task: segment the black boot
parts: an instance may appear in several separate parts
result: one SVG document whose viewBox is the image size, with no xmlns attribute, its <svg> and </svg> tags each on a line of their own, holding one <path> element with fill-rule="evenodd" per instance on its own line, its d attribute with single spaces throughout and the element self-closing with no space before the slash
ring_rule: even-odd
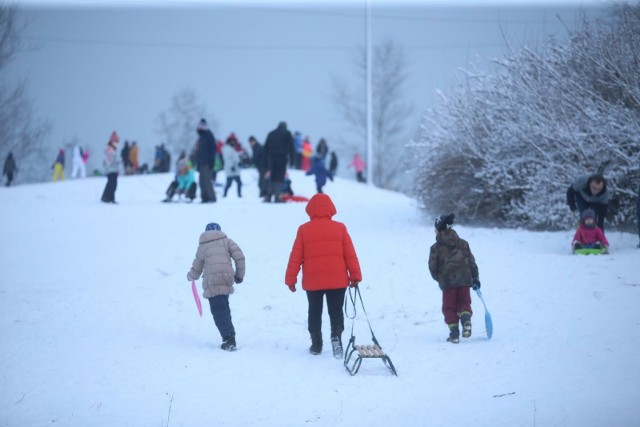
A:
<svg viewBox="0 0 640 427">
<path fill-rule="evenodd" d="M 458 324 L 449 324 L 450 332 L 448 339 L 447 337 L 447 341 L 455 344 L 459 343 L 459 336 L 460 334 Z"/>
<path fill-rule="evenodd" d="M 464 338 L 468 338 L 472 335 L 471 313 L 467 312 L 463 312 L 460 316 L 460 320 L 462 325 L 462 335 Z"/>
<path fill-rule="evenodd" d="M 312 343 L 309 349 L 309 350 L 312 354 L 317 355 L 321 354 L 322 350 L 323 341 L 321 332 L 314 332 L 316 333 L 311 333 L 311 337 Z"/>
<path fill-rule="evenodd" d="M 222 345 L 221 344 L 221 349 L 228 351 L 232 351 L 236 350 L 236 346 L 235 335 L 231 334 L 224 338 Z"/>
</svg>

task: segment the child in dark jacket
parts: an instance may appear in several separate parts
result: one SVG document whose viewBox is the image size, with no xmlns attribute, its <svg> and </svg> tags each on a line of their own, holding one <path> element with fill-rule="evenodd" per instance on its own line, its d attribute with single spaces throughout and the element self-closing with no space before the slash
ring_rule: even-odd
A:
<svg viewBox="0 0 640 427">
<path fill-rule="evenodd" d="M 459 237 L 452 227 L 455 214 L 441 215 L 435 222 L 436 236 L 436 243 L 430 247 L 429 268 L 432 278 L 437 281 L 443 293 L 442 308 L 445 322 L 448 326 L 450 332 L 447 341 L 453 343 L 458 343 L 460 334 L 459 323 L 462 323 L 463 337 L 470 338 L 472 330 L 471 319 L 472 315 L 470 289 L 472 286 L 474 290 L 480 288 L 479 273 L 476 262 L 467 242 Z"/>
<path fill-rule="evenodd" d="M 312 165 L 310 169 L 306 172 L 306 175 L 315 175 L 315 179 L 317 191 L 317 193 L 322 194 L 323 192 L 323 188 L 327 181 L 327 178 L 333 181 L 333 175 L 326 168 L 324 162 L 322 158 L 316 156 L 312 160 Z"/>
<path fill-rule="evenodd" d="M 242 282 L 245 274 L 245 257 L 240 247 L 223 232 L 218 223 L 211 223 L 206 226 L 205 232 L 200 235 L 198 248 L 190 270 L 187 275 L 187 279 L 191 281 L 197 280 L 204 273 L 202 285 L 204 290 L 203 295 L 208 300 L 215 324 L 224 340 L 221 346 L 223 350 L 232 351 L 236 349 L 235 330 L 232 322 L 228 296 L 234 292 L 233 283 L 238 284 Z M 235 264 L 235 272 L 232 266 L 232 258 Z"/>
<path fill-rule="evenodd" d="M 609 243 L 601 228 L 596 225 L 595 213 L 592 209 L 587 209 L 582 212 L 580 225 L 577 229 L 573 239 L 572 246 L 573 249 L 589 248 L 600 249 L 604 248 L 607 254 Z"/>
</svg>

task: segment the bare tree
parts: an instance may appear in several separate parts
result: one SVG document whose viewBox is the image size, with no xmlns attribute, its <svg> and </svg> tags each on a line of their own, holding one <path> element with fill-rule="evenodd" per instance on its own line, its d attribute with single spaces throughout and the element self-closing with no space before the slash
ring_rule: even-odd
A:
<svg viewBox="0 0 640 427">
<path fill-rule="evenodd" d="M 156 132 L 162 136 L 162 142 L 168 150 L 177 153 L 184 150 L 188 153 L 194 148 L 195 141 L 197 140 L 196 127 L 201 118 L 206 118 L 213 130 L 216 126 L 215 121 L 207 119 L 206 107 L 204 103 L 199 100 L 194 90 L 189 88 L 184 88 L 178 92 L 172 97 L 170 106 L 168 110 L 159 114 L 158 119 L 159 127 Z"/>
<path fill-rule="evenodd" d="M 26 81 L 11 81 L 7 76 L 7 69 L 12 61 L 19 52 L 20 46 L 19 32 L 26 26 L 25 21 L 20 20 L 18 8 L 14 5 L 2 4 L 0 8 L 0 149 L 4 156 L 13 151 L 19 169 L 19 173 L 16 178 L 17 182 L 30 182 L 42 180 L 49 176 L 49 171 L 43 149 L 43 140 L 50 130 L 51 125 L 46 122 L 41 122 L 34 118 L 32 104 L 27 95 Z"/>
<path fill-rule="evenodd" d="M 407 119 L 413 112 L 413 106 L 402 96 L 407 78 L 407 66 L 404 50 L 390 39 L 388 39 L 374 48 L 372 65 L 373 87 L 373 150 L 374 166 L 373 174 L 375 184 L 384 188 L 398 188 L 398 178 L 405 170 L 403 162 L 405 150 L 404 145 L 409 138 L 406 132 Z M 354 62 L 358 78 L 362 85 L 349 85 L 344 79 L 334 78 L 332 100 L 337 106 L 342 118 L 356 137 L 356 142 L 350 144 L 349 148 L 354 151 L 365 151 L 366 119 L 365 81 L 366 69 L 365 49 L 359 48 L 354 56 Z"/>
</svg>

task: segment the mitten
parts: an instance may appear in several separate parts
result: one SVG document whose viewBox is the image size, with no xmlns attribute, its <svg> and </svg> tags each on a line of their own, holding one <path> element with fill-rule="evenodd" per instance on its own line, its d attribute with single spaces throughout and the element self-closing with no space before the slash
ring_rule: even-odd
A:
<svg viewBox="0 0 640 427">
<path fill-rule="evenodd" d="M 291 292 L 296 292 L 296 286 L 294 285 L 289 285 L 288 287 Z"/>
<path fill-rule="evenodd" d="M 198 279 L 191 276 L 191 272 L 188 272 L 187 277 L 188 280 L 191 281 L 197 280 Z"/>
<path fill-rule="evenodd" d="M 359 282 L 355 281 L 349 281 L 349 287 L 353 288 L 357 286 Z"/>
<path fill-rule="evenodd" d="M 477 290 L 481 288 L 481 284 L 479 280 L 480 279 L 474 279 L 472 288 L 473 290 Z"/>
<path fill-rule="evenodd" d="M 243 278 L 237 276 L 236 275 L 234 279 L 236 284 L 238 284 L 242 283 L 243 279 Z"/>
</svg>

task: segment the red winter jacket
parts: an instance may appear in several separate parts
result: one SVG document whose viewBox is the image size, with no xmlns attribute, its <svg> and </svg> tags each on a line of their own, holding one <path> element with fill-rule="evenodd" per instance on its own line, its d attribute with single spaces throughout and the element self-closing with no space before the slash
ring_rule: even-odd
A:
<svg viewBox="0 0 640 427">
<path fill-rule="evenodd" d="M 298 272 L 302 266 L 302 289 L 311 291 L 346 288 L 350 281 L 360 282 L 362 278 L 359 262 L 349 234 L 344 224 L 331 219 L 336 213 L 336 208 L 327 194 L 316 194 L 310 200 L 305 209 L 311 220 L 299 226 L 289 259 L 285 277 L 285 285 L 290 286 L 296 284 Z"/>
<path fill-rule="evenodd" d="M 583 224 L 580 224 L 574 236 L 573 242 L 579 242 L 583 245 L 588 244 L 594 244 L 598 242 L 607 247 L 610 245 L 600 227 L 596 226 L 590 228 Z"/>
</svg>

